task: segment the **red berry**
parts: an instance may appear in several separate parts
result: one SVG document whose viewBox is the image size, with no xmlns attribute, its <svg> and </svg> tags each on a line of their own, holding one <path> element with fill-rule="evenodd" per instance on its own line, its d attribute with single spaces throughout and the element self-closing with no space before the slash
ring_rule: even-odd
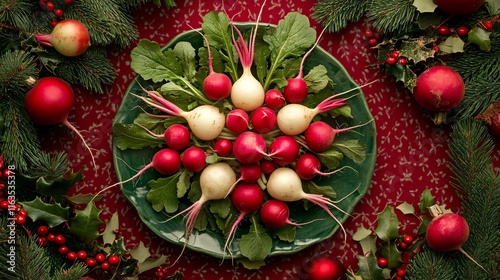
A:
<svg viewBox="0 0 500 280">
<path fill-rule="evenodd" d="M 47 236 L 47 240 L 50 242 L 54 242 L 55 240 L 55 235 L 51 233 L 50 232 Z"/>
<path fill-rule="evenodd" d="M 393 51 L 390 56 L 396 58 L 400 57 L 399 56 L 399 52 L 397 51 Z"/>
<path fill-rule="evenodd" d="M 389 56 L 386 61 L 387 64 L 390 65 L 395 65 L 397 61 L 397 58 L 395 58 L 391 56 Z"/>
<path fill-rule="evenodd" d="M 407 59 L 404 57 L 400 57 L 397 62 L 399 62 L 397 63 L 403 66 L 406 66 L 407 64 Z"/>
<path fill-rule="evenodd" d="M 485 29 L 490 32 L 493 30 L 493 25 L 491 21 L 484 21 L 481 23 L 481 27 Z"/>
<path fill-rule="evenodd" d="M 115 266 L 119 264 L 120 262 L 120 257 L 116 256 L 117 255 L 112 255 L 108 257 L 108 263 L 113 266 Z"/>
<path fill-rule="evenodd" d="M 3 171 L 3 175 L 6 179 L 7 178 L 11 176 L 14 174 L 12 170 L 10 169 L 6 169 Z"/>
<path fill-rule="evenodd" d="M 37 243 L 41 246 L 43 246 L 47 245 L 48 241 L 47 241 L 46 237 L 38 237 L 37 239 Z"/>
<path fill-rule="evenodd" d="M 15 204 L 15 212 L 19 212 L 21 209 L 21 205 L 17 204 Z M 25 214 L 24 216 L 26 216 Z"/>
<path fill-rule="evenodd" d="M 54 27 L 60 22 L 58 20 L 54 19 L 53 21 L 52 19 L 51 26 Z"/>
<path fill-rule="evenodd" d="M 0 202 L 0 208 L 4 210 L 7 210 L 9 206 L 9 204 L 8 200 L 4 200 Z"/>
<path fill-rule="evenodd" d="M 64 3 L 69 5 L 73 4 L 74 0 L 64 0 Z"/>
<path fill-rule="evenodd" d="M 75 261 L 77 258 L 77 254 L 75 252 L 71 251 L 69 252 L 68 252 L 66 256 L 68 260 L 73 261 Z"/>
<path fill-rule="evenodd" d="M 16 217 L 16 222 L 18 225 L 22 225 L 25 224 L 26 220 L 26 216 L 19 214 L 17 214 Z"/>
<path fill-rule="evenodd" d="M 63 245 L 64 246 L 60 246 L 58 249 L 59 254 L 64 255 L 68 254 L 69 250 L 69 248 L 67 246 Z"/>
<path fill-rule="evenodd" d="M 400 243 L 399 246 L 401 250 L 406 250 L 408 248 L 408 244 L 403 242 L 404 243 Z"/>
<path fill-rule="evenodd" d="M 467 35 L 469 31 L 467 27 L 461 26 L 462 27 L 458 27 L 456 33 L 457 31 L 457 34 L 461 37 L 465 36 Z"/>
<path fill-rule="evenodd" d="M 380 40 L 382 38 L 382 34 L 377 32 L 375 34 L 374 32 L 374 37 L 376 40 Z"/>
<path fill-rule="evenodd" d="M 368 38 L 368 39 L 373 37 L 373 35 L 374 35 L 372 30 L 366 30 L 364 34 L 365 37 Z"/>
<path fill-rule="evenodd" d="M 5 188 L 5 184 L 4 183 L 0 183 L 0 191 L 3 191 Z"/>
<path fill-rule="evenodd" d="M 411 244 L 413 241 L 413 237 L 410 235 L 405 235 L 403 238 L 403 242 L 407 244 Z"/>
<path fill-rule="evenodd" d="M 20 209 L 22 210 L 19 210 L 18 214 L 21 215 L 26 216 L 24 217 L 28 216 L 28 214 L 26 210 L 24 209 Z"/>
<path fill-rule="evenodd" d="M 104 270 L 110 270 L 111 267 L 109 263 L 107 262 L 103 262 L 101 265 L 101 269 Z"/>
<path fill-rule="evenodd" d="M 66 241 L 66 240 L 64 236 L 60 234 L 59 234 L 55 236 L 54 241 L 57 245 L 64 245 Z"/>
<path fill-rule="evenodd" d="M 48 236 L 47 235 L 49 231 L 49 228 L 46 226 L 44 225 L 42 225 L 37 228 L 37 234 L 42 237 Z"/>
<path fill-rule="evenodd" d="M 443 36 L 446 36 L 450 34 L 450 30 L 449 27 L 445 26 L 440 26 L 437 31 L 438 31 L 439 34 Z"/>
<path fill-rule="evenodd" d="M 80 260 L 85 260 L 87 257 L 87 252 L 86 252 L 82 250 L 81 250 L 77 252 L 77 258 Z"/>
<path fill-rule="evenodd" d="M 93 268 L 91 267 L 95 267 L 97 263 L 95 259 L 91 258 L 89 258 L 85 260 L 85 262 L 87 266 Z"/>
<path fill-rule="evenodd" d="M 406 270 L 404 269 L 398 269 L 396 274 L 398 275 L 396 276 L 403 277 L 406 275 Z"/>
<path fill-rule="evenodd" d="M 62 17 L 64 13 L 62 9 L 56 9 L 54 12 L 54 14 L 58 17 Z"/>
<path fill-rule="evenodd" d="M 375 38 L 371 38 L 368 42 L 369 46 L 376 46 L 378 44 L 378 40 Z"/>
<path fill-rule="evenodd" d="M 102 263 L 106 261 L 106 256 L 104 254 L 100 253 L 99 253 L 95 255 L 95 259 L 98 263 Z"/>
<path fill-rule="evenodd" d="M 54 3 L 52 2 L 47 2 L 46 5 L 47 10 L 49 11 L 53 11 L 55 7 Z"/>
<path fill-rule="evenodd" d="M 382 257 L 378 259 L 377 262 L 377 263 L 380 268 L 384 268 L 388 266 L 388 260 L 385 258 Z"/>
</svg>

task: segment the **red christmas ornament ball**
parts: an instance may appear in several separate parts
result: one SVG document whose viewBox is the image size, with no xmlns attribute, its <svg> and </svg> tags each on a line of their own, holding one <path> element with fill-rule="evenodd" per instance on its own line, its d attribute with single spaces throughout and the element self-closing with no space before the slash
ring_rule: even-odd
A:
<svg viewBox="0 0 500 280">
<path fill-rule="evenodd" d="M 453 15 L 467 15 L 471 14 L 479 9 L 483 4 L 485 0 L 436 0 L 432 1 L 438 6 L 438 8 L 447 13 Z"/>
<path fill-rule="evenodd" d="M 332 256 L 322 256 L 315 258 L 305 264 L 300 279 L 307 280 L 347 280 L 346 270 L 342 263 L 336 258 Z"/>
</svg>

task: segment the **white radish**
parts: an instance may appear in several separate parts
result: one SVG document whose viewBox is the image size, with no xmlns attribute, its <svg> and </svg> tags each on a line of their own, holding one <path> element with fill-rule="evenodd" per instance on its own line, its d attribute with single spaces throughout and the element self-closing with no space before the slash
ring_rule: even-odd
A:
<svg viewBox="0 0 500 280">
<path fill-rule="evenodd" d="M 173 103 L 165 99 L 156 91 L 146 91 L 151 100 L 144 97 L 135 95 L 136 96 L 152 107 L 173 116 L 178 116 L 183 117 L 187 121 L 192 133 L 201 140 L 212 140 L 219 136 L 225 125 L 225 116 L 217 107 L 210 105 L 203 105 L 195 107 L 192 111 L 184 111 Z"/>
<path fill-rule="evenodd" d="M 270 176 L 267 183 L 267 190 L 270 196 L 281 201 L 288 202 L 298 201 L 304 199 L 316 204 L 329 214 L 340 226 L 344 234 L 345 239 L 348 237 L 342 224 L 338 218 L 334 216 L 328 207 L 333 207 L 345 214 L 348 214 L 333 203 L 336 202 L 319 194 L 309 194 L 304 192 L 302 186 L 302 182 L 300 178 L 294 170 L 286 167 L 280 167 L 273 171 Z"/>
</svg>

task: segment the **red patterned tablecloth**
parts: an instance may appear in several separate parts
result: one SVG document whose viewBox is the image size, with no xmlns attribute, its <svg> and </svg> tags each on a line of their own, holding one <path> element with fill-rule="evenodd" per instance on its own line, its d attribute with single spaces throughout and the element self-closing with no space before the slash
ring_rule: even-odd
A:
<svg viewBox="0 0 500 280">
<path fill-rule="evenodd" d="M 447 143 L 450 127 L 435 127 L 427 114 L 415 102 L 409 93 L 377 69 L 363 69 L 367 65 L 376 62 L 375 51 L 370 49 L 363 34 L 370 25 L 363 21 L 350 25 L 341 33 L 323 35 L 320 45 L 340 61 L 359 85 L 378 79 L 382 80 L 363 89 L 377 128 L 377 160 L 370 188 L 367 194 L 356 207 L 345 225 L 350 237 L 360 225 L 372 229 L 375 225 L 376 215 L 388 204 L 397 205 L 405 201 L 413 204 L 417 203 L 423 190 L 429 188 L 439 203 L 446 204 L 453 210 L 459 210 L 459 201 L 450 183 L 451 175 L 448 169 Z M 77 170 L 83 163 L 88 166 L 84 173 L 86 179 L 71 191 L 75 193 L 94 193 L 100 189 L 117 181 L 112 161 L 112 122 L 128 86 L 135 76 L 130 67 L 130 53 L 135 43 L 130 48 L 110 50 L 110 57 L 118 74 L 115 84 L 106 88 L 105 95 L 96 95 L 78 89 L 75 109 L 68 118 L 82 130 L 84 137 L 90 140 L 91 146 L 96 149 L 95 155 L 98 168 L 96 172 L 89 166 L 90 156 L 78 140 L 72 133 L 63 133 L 65 128 L 56 128 L 47 133 L 45 138 L 51 145 L 68 151 L 73 167 Z M 185 279 L 297 279 L 302 265 L 310 258 L 319 254 L 332 254 L 341 259 L 345 266 L 357 269 L 356 255 L 361 254 L 361 248 L 349 238 L 348 243 L 344 246 L 343 235 L 339 233 L 298 253 L 266 259 L 267 265 L 258 270 L 248 270 L 227 260 L 223 262 L 215 258 L 187 250 L 180 261 L 170 270 L 178 269 L 185 274 Z M 170 10 L 147 4 L 134 14 L 139 30 L 140 37 L 156 41 L 162 46 L 176 35 L 193 27 L 200 28 L 202 18 L 208 11 L 221 10 L 221 1 L 198 1 L 177 0 L 178 7 Z M 167 242 L 158 237 L 143 224 L 134 208 L 116 187 L 97 204 L 103 210 L 102 218 L 107 221 L 113 212 L 118 212 L 120 221 L 118 234 L 124 237 L 127 248 L 134 248 L 141 241 L 150 248 L 152 256 L 167 255 L 170 261 L 175 260 L 181 251 L 181 247 Z M 312 14 L 315 1 L 305 0 L 269 0 L 260 21 L 275 24 L 290 11 L 297 11 L 308 16 Z M 235 21 L 254 21 L 261 5 L 251 1 L 229 1 L 224 1 L 225 8 Z M 415 221 L 402 225 L 403 232 L 414 229 Z M 312 26 L 319 32 L 322 27 L 310 17 Z"/>
</svg>

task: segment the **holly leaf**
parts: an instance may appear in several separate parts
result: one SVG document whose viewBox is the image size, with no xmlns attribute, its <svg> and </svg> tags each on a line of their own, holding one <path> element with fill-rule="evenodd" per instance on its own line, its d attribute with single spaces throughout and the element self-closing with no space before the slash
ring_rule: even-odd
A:
<svg viewBox="0 0 500 280">
<path fill-rule="evenodd" d="M 78 194 L 74 196 L 67 196 L 66 199 L 71 202 L 75 204 L 87 204 L 91 201 L 97 201 L 101 200 L 104 196 L 103 195 L 99 195 L 95 196 L 94 194 Z"/>
<path fill-rule="evenodd" d="M 113 127 L 113 136 L 116 144 L 118 148 L 122 150 L 129 149 L 141 149 L 149 147 L 152 148 L 158 148 L 162 147 L 165 143 L 164 139 L 159 137 L 154 136 L 149 133 L 143 128 L 135 124 L 131 124 L 115 123 Z"/>
<path fill-rule="evenodd" d="M 356 232 L 353 236 L 353 240 L 357 241 L 359 242 L 361 247 L 364 254 L 368 254 L 370 252 L 376 252 L 377 250 L 376 244 L 377 240 L 376 236 L 372 236 L 372 231 L 360 226 Z"/>
<path fill-rule="evenodd" d="M 412 91 L 416 84 L 417 75 L 408 67 L 406 65 L 404 66 L 398 63 L 398 64 L 393 65 L 389 65 L 386 69 L 386 74 L 394 76 L 396 80 L 402 82 L 407 89 L 411 91 Z"/>
<path fill-rule="evenodd" d="M 401 211 L 402 213 L 406 215 L 409 214 L 415 214 L 415 210 L 413 206 L 405 201 L 401 204 L 397 206 L 397 209 Z"/>
<path fill-rule="evenodd" d="M 336 148 L 340 150 L 344 155 L 352 160 L 357 163 L 359 163 L 363 162 L 366 157 L 366 145 L 358 140 L 356 139 L 344 139 L 336 138 L 333 144 L 332 145 Z"/>
<path fill-rule="evenodd" d="M 434 4 L 433 0 L 416 0 L 413 2 L 413 6 L 416 7 L 419 12 L 424 13 L 430 13 L 434 12 L 438 5 Z"/>
<path fill-rule="evenodd" d="M 403 40 L 399 49 L 400 56 L 406 57 L 408 61 L 413 61 L 415 65 L 419 62 L 427 60 L 435 55 L 435 51 L 433 47 L 433 43 L 437 39 L 420 36 L 422 37 L 416 38 L 412 38 L 407 40 Z"/>
<path fill-rule="evenodd" d="M 464 41 L 457 36 L 449 36 L 445 41 L 440 43 L 438 47 L 441 52 L 452 54 L 453 53 L 460 53 L 464 52 L 464 45 L 465 45 Z"/>
<path fill-rule="evenodd" d="M 172 213 L 178 210 L 178 206 L 179 202 L 177 195 L 177 187 L 179 180 L 179 178 L 182 172 L 178 172 L 168 177 L 163 177 L 156 180 L 152 180 L 148 182 L 149 190 L 146 197 L 148 201 L 152 204 L 153 209 L 158 212 L 164 210 L 168 213 Z"/>
<path fill-rule="evenodd" d="M 420 201 L 418 205 L 421 213 L 423 214 L 424 213 L 429 212 L 429 207 L 435 204 L 434 202 L 434 198 L 431 193 L 430 190 L 426 189 L 422 192 L 422 193 Z"/>
<path fill-rule="evenodd" d="M 39 197 L 38 197 L 33 200 L 28 202 L 20 202 L 24 209 L 29 213 L 29 217 L 35 222 L 38 221 L 42 221 L 47 224 L 51 228 L 59 225 L 67 221 L 69 217 L 69 207 L 63 207 L 57 203 L 46 203 L 42 201 Z"/>
<path fill-rule="evenodd" d="M 378 214 L 378 225 L 375 232 L 380 239 L 384 241 L 388 242 L 399 237 L 399 229 L 400 223 L 395 212 L 393 207 L 388 204 L 382 212 Z"/>
<path fill-rule="evenodd" d="M 153 268 L 159 267 L 167 261 L 167 257 L 164 255 L 159 256 L 161 257 L 155 258 L 148 258 L 142 262 L 138 262 L 138 273 L 140 274 Z"/>
<path fill-rule="evenodd" d="M 401 252 L 398 249 L 395 241 L 393 240 L 383 244 L 382 245 L 379 251 L 382 256 L 388 260 L 388 268 L 397 268 L 401 266 L 402 262 L 401 256 Z"/>
<path fill-rule="evenodd" d="M 37 192 L 43 195 L 49 196 L 54 198 L 58 203 L 62 203 L 66 198 L 67 193 L 72 186 L 84 179 L 82 172 L 83 168 L 76 172 L 71 172 L 67 177 L 63 177 L 63 176 L 51 179 L 43 177 L 32 177 L 22 174 L 16 177 L 20 185 L 27 186 L 34 189 Z"/>
<path fill-rule="evenodd" d="M 272 246 L 272 239 L 267 232 L 265 228 L 260 225 L 254 216 L 252 216 L 250 229 L 248 233 L 242 236 L 240 240 L 240 250 L 243 256 L 247 257 L 250 261 L 254 262 L 258 261 L 262 261 L 270 254 Z"/>
<path fill-rule="evenodd" d="M 422 235 L 426 233 L 426 228 L 427 230 L 428 225 L 432 219 L 428 217 L 424 216 L 420 216 L 420 222 L 419 226 L 417 230 L 417 234 L 420 235 Z"/>
<path fill-rule="evenodd" d="M 357 274 L 358 275 L 364 280 L 376 280 L 383 279 L 383 270 L 378 266 L 377 262 L 377 258 L 374 253 L 375 252 L 371 252 L 368 254 L 363 256 L 359 255 L 357 256 L 358 260 L 358 266 L 359 268 Z"/>
<path fill-rule="evenodd" d="M 130 251 L 130 255 L 140 263 L 142 263 L 148 259 L 151 255 L 149 251 L 149 248 L 145 247 L 144 243 L 141 240 L 139 244 L 135 249 L 131 250 Z"/>
<path fill-rule="evenodd" d="M 486 0 L 486 6 L 489 12 L 489 14 L 494 15 L 500 15 L 500 0 Z"/>
<path fill-rule="evenodd" d="M 69 224 L 70 232 L 80 239 L 86 243 L 90 243 L 96 239 L 100 234 L 98 228 L 103 222 L 100 220 L 99 215 L 101 212 L 101 210 L 97 208 L 93 201 L 87 205 L 85 209 L 81 210 L 76 210 L 75 216 L 69 220 Z"/>
<path fill-rule="evenodd" d="M 442 21 L 442 15 L 441 15 L 437 13 L 421 13 L 417 21 L 418 25 L 421 30 L 424 30 L 430 27 L 434 26 L 438 26 Z"/>
<path fill-rule="evenodd" d="M 468 34 L 468 38 L 469 42 L 473 43 L 479 46 L 480 50 L 487 51 L 491 50 L 491 44 L 490 35 L 491 33 L 484 29 L 479 27 L 474 27 Z"/>
<path fill-rule="evenodd" d="M 110 244 L 111 244 L 115 241 L 116 237 L 116 231 L 118 230 L 119 226 L 119 221 L 118 214 L 119 213 L 115 212 L 110 219 L 106 224 L 106 226 L 102 234 L 103 241 L 103 245 Z"/>
</svg>

